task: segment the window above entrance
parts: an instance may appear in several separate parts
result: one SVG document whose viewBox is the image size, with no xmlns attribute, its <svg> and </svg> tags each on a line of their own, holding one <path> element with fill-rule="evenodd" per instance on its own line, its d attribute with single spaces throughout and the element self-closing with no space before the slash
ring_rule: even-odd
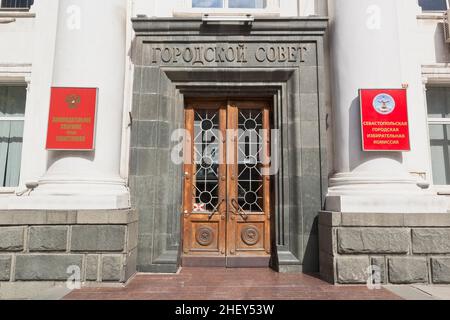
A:
<svg viewBox="0 0 450 320">
<path fill-rule="evenodd" d="M 257 16 L 279 16 L 280 7 L 279 0 L 184 0 L 184 5 L 182 9 L 178 9 L 174 11 L 174 16 L 200 16 L 203 14 L 233 15 L 242 14 L 251 14 Z"/>
<path fill-rule="evenodd" d="M 266 8 L 267 4 L 267 0 L 192 0 L 192 8 L 232 8 L 261 9 Z"/>
<path fill-rule="evenodd" d="M 0 9 L 16 10 L 19 9 L 30 9 L 30 7 L 34 4 L 34 0 L 1 0 L 0 5 Z"/>
<path fill-rule="evenodd" d="M 449 8 L 448 4 L 448 0 L 419 0 L 419 4 L 421 7 L 423 11 L 444 11 L 448 9 Z"/>
</svg>

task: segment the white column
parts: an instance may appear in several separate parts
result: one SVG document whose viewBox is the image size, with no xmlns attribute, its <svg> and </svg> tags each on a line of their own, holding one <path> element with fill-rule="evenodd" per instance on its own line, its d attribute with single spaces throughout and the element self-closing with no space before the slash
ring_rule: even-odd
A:
<svg viewBox="0 0 450 320">
<path fill-rule="evenodd" d="M 40 185 L 32 195 L 38 196 L 57 196 L 66 206 L 110 209 L 128 206 L 128 191 L 124 180 L 120 175 L 120 163 L 126 53 L 126 26 L 127 0 L 60 0 L 53 79 L 52 86 L 65 87 L 95 87 L 99 89 L 96 130 L 96 147 L 94 152 L 49 152 L 48 163 L 48 171 L 40 181 Z"/>
<path fill-rule="evenodd" d="M 374 212 L 408 212 L 424 210 L 441 212 L 443 204 L 440 200 L 418 186 L 418 181 L 408 173 L 403 163 L 403 154 L 399 152 L 363 152 L 361 144 L 361 128 L 358 92 L 359 88 L 400 88 L 402 84 L 400 57 L 400 42 L 398 30 L 398 0 L 334 0 L 330 2 L 331 27 L 331 50 L 330 55 L 332 70 L 332 92 L 334 116 L 335 169 L 337 174 L 330 179 L 330 186 L 326 209 L 339 211 Z"/>
</svg>

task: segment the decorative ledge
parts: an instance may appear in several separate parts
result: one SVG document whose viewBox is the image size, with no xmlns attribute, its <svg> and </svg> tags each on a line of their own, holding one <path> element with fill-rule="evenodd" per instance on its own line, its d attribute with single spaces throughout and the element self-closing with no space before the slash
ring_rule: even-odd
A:
<svg viewBox="0 0 450 320">
<path fill-rule="evenodd" d="M 17 20 L 14 18 L 0 18 L 0 24 L 7 24 L 15 22 Z"/>
<path fill-rule="evenodd" d="M 36 14 L 31 12 L 25 11 L 15 11 L 17 10 L 12 11 L 4 10 L 0 10 L 0 21 L 4 19 L 3 18 L 7 19 L 22 18 L 35 18 L 36 16 Z"/>
<path fill-rule="evenodd" d="M 72 211 L 68 210 L 64 211 L 38 210 L 13 210 L 9 211 L 5 210 L 0 210 L 0 226 L 47 225 L 121 225 L 134 223 L 138 221 L 138 214 L 136 210 L 88 210 Z"/>
<path fill-rule="evenodd" d="M 0 188 L 0 196 L 3 195 L 12 195 L 16 193 L 17 189 L 18 188 Z"/>
<path fill-rule="evenodd" d="M 174 11 L 173 16 L 178 18 L 201 18 L 204 14 L 208 14 L 212 16 L 217 15 L 224 16 L 231 15 L 229 16 L 241 15 L 245 16 L 247 14 L 257 17 L 271 17 L 273 18 L 280 17 L 280 10 L 275 10 L 257 9 L 249 10 L 247 9 L 244 13 L 241 8 L 236 10 L 224 9 L 226 10 L 220 9 L 210 10 L 200 9 L 185 9 L 181 11 Z"/>
<path fill-rule="evenodd" d="M 420 20 L 442 20 L 444 17 L 445 12 L 437 12 L 433 13 L 429 13 L 417 15 L 417 19 Z"/>
<path fill-rule="evenodd" d="M 206 27 L 201 18 L 152 18 L 140 16 L 132 19 L 133 27 L 137 36 L 171 36 L 182 35 L 182 36 L 203 34 L 214 35 L 240 35 L 245 34 L 246 36 L 271 34 L 279 36 L 284 35 L 294 36 L 298 34 L 305 35 L 323 35 L 327 29 L 328 25 L 328 17 L 319 17 L 287 18 L 256 18 L 254 22 L 249 26 L 229 26 L 226 29 L 223 24 L 217 23 L 212 26 Z"/>
</svg>

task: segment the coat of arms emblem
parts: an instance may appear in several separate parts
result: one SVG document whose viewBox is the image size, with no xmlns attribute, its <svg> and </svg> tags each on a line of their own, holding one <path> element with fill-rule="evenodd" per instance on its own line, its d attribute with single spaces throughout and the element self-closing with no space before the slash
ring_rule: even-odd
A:
<svg viewBox="0 0 450 320">
<path fill-rule="evenodd" d="M 390 114 L 394 111 L 396 107 L 396 103 L 394 98 L 390 95 L 386 93 L 383 93 L 376 96 L 373 102 L 373 106 L 376 111 L 377 112 L 382 115 L 386 115 Z"/>
<path fill-rule="evenodd" d="M 80 103 L 81 103 L 81 98 L 79 95 L 75 95 L 76 94 L 72 95 L 68 95 L 66 98 L 66 102 L 69 109 L 74 109 L 78 108 Z"/>
</svg>

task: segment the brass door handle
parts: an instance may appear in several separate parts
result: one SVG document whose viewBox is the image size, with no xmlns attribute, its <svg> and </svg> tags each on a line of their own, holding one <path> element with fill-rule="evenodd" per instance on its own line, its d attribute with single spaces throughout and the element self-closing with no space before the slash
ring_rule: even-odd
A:
<svg viewBox="0 0 450 320">
<path fill-rule="evenodd" d="M 221 205 L 225 200 L 223 199 L 219 201 L 218 205 L 214 208 L 213 207 L 213 211 L 210 213 L 209 218 L 210 220 L 215 214 L 219 213 L 219 209 Z"/>
<path fill-rule="evenodd" d="M 234 197 L 231 201 L 231 203 L 232 205 L 239 215 L 241 215 L 244 220 L 247 220 L 248 218 L 248 216 L 239 204 L 238 202 Z"/>
</svg>

